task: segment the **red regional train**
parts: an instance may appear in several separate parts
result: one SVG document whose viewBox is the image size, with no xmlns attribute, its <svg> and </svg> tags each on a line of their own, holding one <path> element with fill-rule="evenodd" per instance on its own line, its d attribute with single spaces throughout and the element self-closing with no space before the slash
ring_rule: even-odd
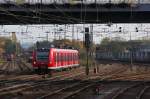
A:
<svg viewBox="0 0 150 99">
<path fill-rule="evenodd" d="M 49 73 L 53 70 L 60 70 L 68 68 L 76 67 L 79 66 L 79 54 L 77 50 L 68 49 L 64 49 L 50 48 L 49 49 L 41 48 L 42 49 L 37 49 L 34 51 L 33 52 L 33 58 L 32 63 L 34 70 L 38 73 Z"/>
</svg>

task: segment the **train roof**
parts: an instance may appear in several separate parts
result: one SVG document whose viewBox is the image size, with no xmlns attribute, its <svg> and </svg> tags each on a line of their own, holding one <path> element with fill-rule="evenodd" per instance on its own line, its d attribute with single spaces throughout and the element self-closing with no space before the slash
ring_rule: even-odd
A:
<svg viewBox="0 0 150 99">
<path fill-rule="evenodd" d="M 67 49 L 55 48 L 41 48 L 39 49 L 35 49 L 38 51 L 51 51 L 49 50 L 58 51 L 72 51 L 70 52 L 74 51 L 72 52 L 78 52 L 78 50 L 72 49 Z"/>
<path fill-rule="evenodd" d="M 78 50 L 72 49 L 64 49 L 54 48 L 50 48 L 54 51 L 64 51 L 69 52 L 67 51 L 72 52 L 78 52 Z"/>
</svg>

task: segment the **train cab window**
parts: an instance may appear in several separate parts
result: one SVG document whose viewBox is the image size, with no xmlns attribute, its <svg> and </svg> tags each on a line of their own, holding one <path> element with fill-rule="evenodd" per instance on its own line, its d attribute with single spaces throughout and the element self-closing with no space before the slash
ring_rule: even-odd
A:
<svg viewBox="0 0 150 99">
<path fill-rule="evenodd" d="M 48 61 L 49 57 L 49 51 L 37 51 L 37 57 L 36 55 L 37 59 L 37 60 L 42 61 Z"/>
</svg>

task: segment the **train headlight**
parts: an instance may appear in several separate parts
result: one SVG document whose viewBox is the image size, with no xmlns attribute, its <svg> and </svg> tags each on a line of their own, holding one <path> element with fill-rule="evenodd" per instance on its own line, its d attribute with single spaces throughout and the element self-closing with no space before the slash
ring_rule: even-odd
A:
<svg viewBox="0 0 150 99">
<path fill-rule="evenodd" d="M 36 61 L 34 61 L 33 64 L 36 64 Z"/>
</svg>

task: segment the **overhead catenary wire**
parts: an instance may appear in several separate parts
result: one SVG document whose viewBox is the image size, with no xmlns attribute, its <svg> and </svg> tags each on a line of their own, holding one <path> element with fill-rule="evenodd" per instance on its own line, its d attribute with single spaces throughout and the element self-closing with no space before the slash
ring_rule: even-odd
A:
<svg viewBox="0 0 150 99">
<path fill-rule="evenodd" d="M 34 15 L 33 16 L 29 16 L 17 15 L 1 7 L 0 7 L 3 12 L 7 12 L 5 14 L 6 15 L 10 15 L 14 17 L 20 21 L 25 20 L 24 22 L 20 22 L 24 24 L 29 24 L 25 21 L 28 21 L 24 19 L 20 19 L 20 17 L 24 17 L 28 18 L 26 17 L 31 18 L 35 18 L 33 19 L 39 18 L 41 17 L 39 17 Z M 50 20 L 51 22 L 52 19 L 45 18 L 41 18 L 41 19 L 46 19 L 47 21 Z M 57 19 L 61 22 L 64 20 L 61 20 Z M 29 19 L 30 23 L 32 20 Z M 17 6 L 16 3 L 15 6 Z M 32 21 L 35 22 L 34 20 Z M 37 12 L 36 10 L 35 12 Z M 53 20 L 55 20 L 54 18 Z M 18 7 L 19 7 L 19 6 L 18 5 Z M 33 12 L 34 12 L 34 11 L 33 10 Z M 18 19 L 18 17 L 19 17 L 19 18 Z M 4 14 L 4 13 L 3 13 L 3 14 Z"/>
</svg>

